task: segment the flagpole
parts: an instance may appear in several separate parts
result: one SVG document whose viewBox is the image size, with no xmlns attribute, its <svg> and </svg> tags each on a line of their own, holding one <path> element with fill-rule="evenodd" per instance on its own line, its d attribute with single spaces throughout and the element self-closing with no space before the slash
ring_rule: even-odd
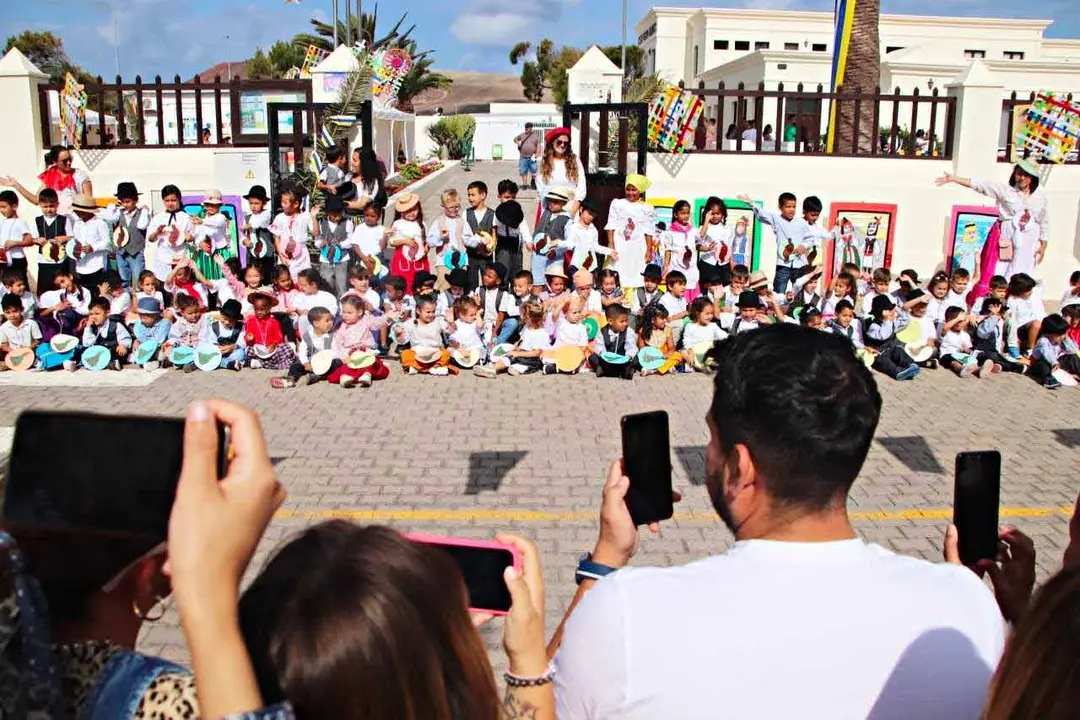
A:
<svg viewBox="0 0 1080 720">
<path fill-rule="evenodd" d="M 333 46 L 335 50 L 339 44 L 338 31 L 338 20 L 339 22 L 338 11 L 339 7 L 338 0 L 333 0 L 333 6 L 332 18 L 333 26 Z"/>
</svg>

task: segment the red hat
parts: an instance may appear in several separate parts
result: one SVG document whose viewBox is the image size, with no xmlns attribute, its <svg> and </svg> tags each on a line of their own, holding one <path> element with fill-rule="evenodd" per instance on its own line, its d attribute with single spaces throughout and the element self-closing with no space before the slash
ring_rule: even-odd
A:
<svg viewBox="0 0 1080 720">
<path fill-rule="evenodd" d="M 545 135 L 545 143 L 550 144 L 552 141 L 560 136 L 565 135 L 569 138 L 571 132 L 569 128 L 563 127 L 559 127 L 549 130 Z"/>
</svg>

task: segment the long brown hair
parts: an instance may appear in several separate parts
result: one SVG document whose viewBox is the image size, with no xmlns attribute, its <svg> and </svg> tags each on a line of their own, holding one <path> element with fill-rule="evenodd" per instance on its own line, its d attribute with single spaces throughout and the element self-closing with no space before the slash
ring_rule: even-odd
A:
<svg viewBox="0 0 1080 720">
<path fill-rule="evenodd" d="M 1075 718 L 1080 704 L 1080 568 L 1064 569 L 1046 583 L 1038 593 L 1031 607 L 1017 626 L 991 682 L 989 697 L 983 716 L 984 720 L 1063 720 Z"/>
<path fill-rule="evenodd" d="M 550 180 L 553 169 L 554 147 L 554 142 L 555 138 L 552 143 L 546 144 L 540 166 L 540 175 L 546 183 Z M 564 158 L 566 165 L 567 176 L 569 180 L 576 183 L 578 179 L 578 165 L 577 158 L 569 142 L 570 138 L 567 135 L 567 147 Z"/>
<path fill-rule="evenodd" d="M 491 666 L 484 647 L 468 616 L 466 587 L 454 562 L 436 547 L 414 543 L 386 526 L 359 526 L 338 519 L 312 527 L 278 551 L 240 600 L 240 622 L 265 702 L 291 701 L 299 719 L 332 718 L 338 720 L 411 719 L 460 720 L 498 720 L 500 706 Z"/>
</svg>

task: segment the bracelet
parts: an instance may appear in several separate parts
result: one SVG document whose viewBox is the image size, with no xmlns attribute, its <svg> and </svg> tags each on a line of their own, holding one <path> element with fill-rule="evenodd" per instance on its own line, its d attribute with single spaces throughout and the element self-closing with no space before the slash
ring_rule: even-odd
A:
<svg viewBox="0 0 1080 720">
<path fill-rule="evenodd" d="M 549 662 L 547 669 L 542 675 L 533 677 L 525 677 L 514 675 L 508 671 L 504 672 L 504 679 L 508 687 L 539 687 L 550 683 L 553 681 L 556 671 L 554 662 Z"/>
</svg>

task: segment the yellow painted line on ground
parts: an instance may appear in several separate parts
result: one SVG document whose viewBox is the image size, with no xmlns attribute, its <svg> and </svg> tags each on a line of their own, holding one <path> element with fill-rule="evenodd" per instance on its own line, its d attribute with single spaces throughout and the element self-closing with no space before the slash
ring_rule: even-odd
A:
<svg viewBox="0 0 1080 720">
<path fill-rule="evenodd" d="M 511 509 L 501 510 L 486 510 L 482 509 L 464 510 L 436 509 L 426 510 L 388 509 L 384 510 L 364 509 L 302 510 L 284 509 L 277 512 L 276 518 L 317 520 L 340 519 L 370 521 L 455 522 L 477 520 L 532 522 L 570 522 L 596 519 L 598 510 L 554 512 Z M 952 508 L 919 509 L 856 511 L 849 512 L 849 517 L 854 521 L 927 520 L 946 520 L 952 517 Z M 1073 507 L 1064 505 L 1056 507 L 1001 508 L 998 516 L 1003 519 L 1041 517 L 1071 517 Z M 678 521 L 707 522 L 720 522 L 716 514 L 710 511 L 677 512 L 672 519 Z"/>
</svg>

